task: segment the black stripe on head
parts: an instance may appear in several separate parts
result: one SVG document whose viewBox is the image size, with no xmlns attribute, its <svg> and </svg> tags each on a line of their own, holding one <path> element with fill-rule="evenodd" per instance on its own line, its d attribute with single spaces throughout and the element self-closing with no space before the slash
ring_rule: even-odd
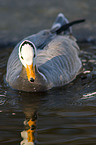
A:
<svg viewBox="0 0 96 145">
<path fill-rule="evenodd" d="M 28 44 L 33 48 L 34 52 L 34 57 L 36 56 L 35 52 L 36 54 L 34 46 L 30 41 L 26 40 L 24 41 L 23 41 L 20 47 L 20 53 L 23 45 L 24 46 L 26 44 Z"/>
</svg>

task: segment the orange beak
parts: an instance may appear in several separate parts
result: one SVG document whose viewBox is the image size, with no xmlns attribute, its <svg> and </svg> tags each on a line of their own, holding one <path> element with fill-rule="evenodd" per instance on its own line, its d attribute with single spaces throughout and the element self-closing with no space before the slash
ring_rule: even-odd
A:
<svg viewBox="0 0 96 145">
<path fill-rule="evenodd" d="M 27 65 L 26 69 L 27 75 L 29 82 L 31 79 L 35 80 L 35 65 L 33 68 L 33 62 L 32 65 Z"/>
</svg>

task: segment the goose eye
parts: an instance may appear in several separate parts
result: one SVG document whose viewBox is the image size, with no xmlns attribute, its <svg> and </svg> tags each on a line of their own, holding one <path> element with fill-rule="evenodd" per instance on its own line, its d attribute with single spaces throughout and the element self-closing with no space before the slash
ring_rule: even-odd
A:
<svg viewBox="0 0 96 145">
<path fill-rule="evenodd" d="M 21 59 L 25 59 L 22 57 L 21 55 Z"/>
</svg>

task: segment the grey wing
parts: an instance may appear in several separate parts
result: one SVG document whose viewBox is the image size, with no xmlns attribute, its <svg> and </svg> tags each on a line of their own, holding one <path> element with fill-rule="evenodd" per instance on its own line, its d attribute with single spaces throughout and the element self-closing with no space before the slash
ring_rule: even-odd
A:
<svg viewBox="0 0 96 145">
<path fill-rule="evenodd" d="M 58 36 L 48 44 L 42 52 L 38 53 L 37 62 L 38 67 L 39 71 L 43 73 L 46 77 L 49 82 L 49 88 L 51 88 L 53 86 L 61 86 L 67 83 L 68 83 L 74 79 L 78 74 L 80 69 L 81 69 L 82 65 L 81 61 L 78 55 L 79 53 L 79 48 L 75 41 L 70 39 L 69 36 Z"/>
<path fill-rule="evenodd" d="M 13 50 L 8 60 L 7 65 L 6 81 L 11 85 L 18 76 L 20 73 L 22 69 L 22 65 L 19 59 L 18 52 L 18 44 Z"/>
</svg>

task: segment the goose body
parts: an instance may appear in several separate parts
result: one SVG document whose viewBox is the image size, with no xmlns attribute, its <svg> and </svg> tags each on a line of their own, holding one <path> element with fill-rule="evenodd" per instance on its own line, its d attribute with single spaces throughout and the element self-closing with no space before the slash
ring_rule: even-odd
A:
<svg viewBox="0 0 96 145">
<path fill-rule="evenodd" d="M 54 32 L 61 27 L 59 24 L 64 25 L 65 21 L 67 23 L 66 19 L 63 14 L 59 14 L 56 20 L 51 29 L 52 30 L 45 30 L 41 31 L 38 33 L 27 37 L 17 44 L 17 45 L 13 50 L 8 60 L 7 67 L 6 80 L 12 88 L 16 89 L 30 92 L 43 91 L 48 90 L 54 87 L 65 86 L 63 85 L 67 84 L 77 77 L 76 76 L 80 73 L 80 71 L 82 65 L 81 61 L 78 55 L 80 51 L 75 39 L 70 33 L 71 32 L 71 28 L 69 28 L 66 32 L 66 34 L 58 34 L 58 35 Z M 33 56 L 34 58 L 32 64 L 36 64 L 31 68 L 35 68 L 34 69 L 33 73 L 35 74 L 33 78 L 29 79 L 26 71 L 26 67 L 20 59 L 19 50 L 23 49 L 24 50 L 27 46 L 30 54 L 31 50 L 29 49 L 29 45 L 34 47 L 35 48 L 31 51 L 37 56 Z M 35 51 L 37 52 L 33 52 L 33 50 Z M 28 62 L 27 60 L 26 63 Z"/>
</svg>

